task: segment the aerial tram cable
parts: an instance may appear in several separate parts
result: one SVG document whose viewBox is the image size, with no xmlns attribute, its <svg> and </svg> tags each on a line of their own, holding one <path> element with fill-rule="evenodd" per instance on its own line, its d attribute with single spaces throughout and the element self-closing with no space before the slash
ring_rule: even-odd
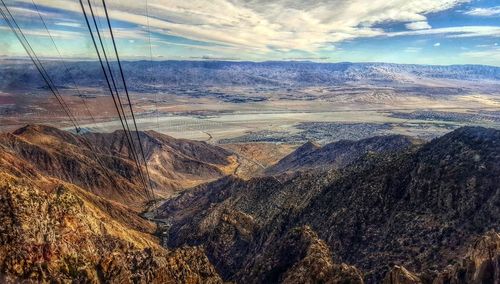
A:
<svg viewBox="0 0 500 284">
<path fill-rule="evenodd" d="M 133 159 L 139 172 L 139 175 L 146 190 L 146 194 L 149 195 L 147 188 L 147 184 L 138 161 L 138 157 L 135 151 L 133 145 L 126 127 L 122 117 L 121 109 L 124 109 L 118 105 L 121 104 L 117 99 L 118 94 L 115 95 L 110 78 L 107 73 L 102 57 L 90 24 L 86 10 L 83 3 L 83 0 L 79 0 L 83 15 L 93 43 L 106 82 L 109 90 L 111 94 L 121 125 L 124 131 L 126 137 L 127 143 L 131 152 Z M 101 47 L 104 48 L 102 42 L 101 40 Z M 99 30 L 97 28 L 98 34 L 100 38 Z M 97 27 L 94 17 L 94 23 Z M 108 68 L 109 66 L 109 62 L 107 62 Z M 90 4 L 90 1 L 87 2 Z"/>
<path fill-rule="evenodd" d="M 147 24 L 148 38 L 149 47 L 150 63 L 150 81 L 152 77 L 153 79 L 153 55 L 152 51 L 151 32 L 150 24 L 149 9 L 149 1 L 147 0 L 145 1 L 146 9 Z M 157 126 L 157 131 L 160 132 L 159 121 L 158 99 L 158 93 L 155 91 L 154 97 L 155 105 L 156 122 Z M 153 196 L 153 200 L 155 200 L 155 194 L 152 187 L 151 191 Z"/>
<path fill-rule="evenodd" d="M 55 85 L 50 78 L 43 65 L 36 55 L 29 42 L 22 31 L 22 30 L 15 20 L 15 19 L 4 2 L 5 1 L 1 0 L 2 3 L 7 12 L 1 11 L 3 17 L 10 28 L 20 42 L 37 69 L 41 75 L 44 81 L 47 85 L 69 118 L 74 127 L 76 131 L 79 131 L 79 128 L 76 123 L 74 117 L 68 107 L 62 99 Z M 17 28 L 17 31 L 14 26 L 14 24 Z M 9 20 L 8 14 L 11 18 Z"/>
<path fill-rule="evenodd" d="M 90 0 L 87 0 L 98 36 L 98 37 L 109 72 L 118 100 L 123 116 L 128 133 L 132 146 L 134 155 L 135 155 L 138 162 L 140 164 L 139 154 L 137 153 L 137 149 L 133 139 L 132 134 L 123 106 L 116 83 L 113 73 L 103 42 L 96 20 L 96 18 Z M 142 143 L 141 143 L 133 111 L 126 84 L 124 78 L 116 47 L 114 44 L 115 52 L 116 56 L 122 78 L 128 101 L 129 106 L 132 116 L 138 141 L 146 169 L 147 175 L 147 179 L 149 182 L 150 189 L 152 192 L 152 185 L 151 180 L 149 176 L 149 172 L 143 149 Z M 114 43 L 113 33 L 108 18 L 108 24 L 110 33 Z M 106 13 L 106 17 L 108 17 L 106 7 L 104 6 Z M 146 177 L 144 177 L 145 183 L 146 183 Z M 146 185 L 146 190 L 148 190 L 148 186 Z M 141 170 L 141 174 L 144 175 L 142 172 L 142 167 Z"/>
<path fill-rule="evenodd" d="M 38 6 L 35 2 L 35 0 L 31 0 L 39 17 L 54 47 L 58 54 L 60 61 L 63 65 L 67 74 L 69 75 L 79 96 L 82 101 L 87 112 L 93 123 L 95 128 L 98 129 L 97 124 L 95 119 L 84 99 L 82 98 L 82 94 L 74 77 L 69 70 L 68 66 L 63 59 L 62 55 L 53 38 L 48 27 L 39 10 Z M 82 141 L 84 145 L 88 148 L 96 160 L 103 171 L 111 181 L 115 180 L 113 176 L 109 171 L 109 170 L 98 156 L 95 149 L 92 144 L 85 135 L 81 135 Z M 79 126 L 80 130 L 82 128 Z M 76 116 L 75 119 L 76 122 Z"/>
<path fill-rule="evenodd" d="M 91 2 L 88 0 L 88 3 L 92 18 L 94 25 L 103 54 L 103 56 L 106 62 L 106 66 L 109 73 L 109 77 L 111 80 L 121 112 L 128 134 L 131 137 L 129 124 L 128 123 L 125 112 L 123 108 L 123 104 L 121 100 L 114 76 L 107 54 L 101 35 L 100 29 L 99 29 Z M 135 149 L 135 144 L 134 147 Z"/>
<path fill-rule="evenodd" d="M 146 170 L 146 174 L 149 181 L 151 191 L 154 196 L 154 193 L 148 167 L 144 149 L 142 145 L 141 140 L 136 121 L 132 105 L 125 78 L 118 51 L 114 37 L 113 31 L 111 25 L 109 16 L 105 0 L 102 0 L 103 7 L 105 12 L 107 22 L 110 33 L 113 46 L 119 69 L 123 85 L 126 95 L 133 122 L 135 129 L 135 131 L 139 145 L 139 146 Z"/>
<path fill-rule="evenodd" d="M 63 59 L 62 55 L 49 29 L 46 23 L 41 14 L 37 4 L 36 5 L 35 0 L 32 0 L 33 5 L 51 41 L 53 45 L 66 72 L 70 77 L 73 84 L 77 93 L 81 100 L 89 116 L 94 124 L 94 125 L 97 129 L 97 126 L 96 121 L 87 104 L 83 97 L 83 96 L 74 77 L 71 73 L 66 63 Z"/>
<path fill-rule="evenodd" d="M 57 88 L 53 82 L 45 69 L 43 65 L 32 48 L 29 42 L 22 31 L 22 30 L 9 10 L 7 6 L 3 0 L 0 0 L 2 4 L 5 9 L 5 12 L 0 6 L 0 12 L 7 24 L 21 44 L 34 64 L 40 74 L 52 93 L 54 95 L 66 114 L 69 118 L 76 132 L 78 133 L 80 132 L 80 128 L 77 123 L 75 118 L 71 112 L 69 108 L 62 98 Z"/>
<path fill-rule="evenodd" d="M 60 95 L 56 85 L 53 85 L 53 82 L 50 78 L 49 74 L 47 73 L 44 74 L 42 70 L 46 72 L 41 62 L 36 55 L 29 42 L 22 31 L 18 25 L 20 34 L 23 36 L 18 35 L 15 29 L 12 30 L 20 41 L 23 46 L 37 68 L 48 87 L 52 90 L 55 90 L 59 96 L 53 93 L 56 97 L 58 101 L 63 108 L 68 108 L 66 113 L 70 113 L 69 108 Z M 104 167 L 102 162 L 97 156 L 91 144 L 86 137 L 82 136 L 81 135 L 83 144 L 92 152 L 103 171 L 111 180 L 114 180 L 108 169 Z M 68 116 L 72 122 L 78 135 L 79 131 L 80 133 L 81 128 L 78 124 L 76 117 Z M 6 15 L 1 8 L 0 11 L 4 17 L 8 25 L 13 28 L 13 27 Z M 1 3 L 4 4 L 4 8 L 6 3 Z M 48 78 L 50 80 L 44 80 Z M 38 62 L 35 61 L 37 58 Z M 12 14 L 10 14 L 12 18 Z"/>
<path fill-rule="evenodd" d="M 119 118 L 121 124 L 133 159 L 138 170 L 141 181 L 145 188 L 146 194 L 149 195 L 147 184 L 139 164 L 138 156 L 134 146 L 131 139 L 130 130 L 129 130 L 125 115 L 114 79 L 104 47 L 96 21 L 93 12 L 90 1 L 88 1 L 89 6 L 93 19 L 94 24 L 99 37 L 101 47 L 106 60 L 106 64 L 110 73 L 111 78 L 109 77 L 105 67 L 91 27 L 90 23 L 88 19 L 87 14 L 82 1 L 80 0 L 81 8 L 95 48 L 102 70 L 110 92 L 112 96 L 113 102 L 117 111 Z M 115 87 L 116 95 L 111 84 Z M 109 82 L 112 78 L 112 83 Z"/>
<path fill-rule="evenodd" d="M 145 1 L 146 9 L 147 26 L 148 38 L 149 47 L 150 63 L 150 78 L 154 77 L 153 76 L 153 58 L 152 51 L 151 30 L 150 25 L 149 6 L 149 1 L 147 0 Z M 158 133 L 160 128 L 159 125 L 159 121 L 158 100 L 158 95 L 156 91 L 154 95 L 155 105 L 156 120 L 157 128 Z"/>
</svg>

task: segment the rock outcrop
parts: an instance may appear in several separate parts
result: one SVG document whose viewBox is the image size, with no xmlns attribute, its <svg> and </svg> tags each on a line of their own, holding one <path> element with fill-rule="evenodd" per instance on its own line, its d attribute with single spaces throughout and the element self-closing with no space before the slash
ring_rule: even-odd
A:
<svg viewBox="0 0 500 284">
<path fill-rule="evenodd" d="M 383 281 L 383 284 L 421 284 L 423 283 L 421 279 L 416 275 L 413 273 L 409 271 L 404 267 L 396 265 L 388 272 Z"/>
<path fill-rule="evenodd" d="M 329 248 L 323 240 L 319 239 L 318 235 L 309 227 L 304 226 L 291 229 L 283 238 L 280 242 L 269 244 L 270 249 L 265 251 L 265 253 L 256 257 L 253 262 L 246 265 L 241 281 L 243 283 L 354 283 L 363 283 L 362 274 L 354 267 L 343 264 L 338 264 L 334 263 L 332 254 Z"/>
<path fill-rule="evenodd" d="M 413 284 L 428 283 L 436 284 L 453 283 L 457 284 L 478 283 L 490 283 L 495 284 L 500 283 L 500 234 L 494 231 L 490 231 L 478 238 L 469 248 L 465 256 L 454 259 L 452 264 L 449 265 L 441 271 L 425 271 L 418 274 L 413 273 L 401 266 L 396 265 L 389 271 L 384 279 L 384 284 Z"/>
<path fill-rule="evenodd" d="M 126 208 L 95 196 L 76 186 L 50 178 L 31 179 L 21 178 L 5 173 L 0 173 L 0 221 L 2 225 L 0 229 L 0 279 L 2 283 L 15 283 L 19 281 L 46 282 L 68 282 L 72 281 L 92 283 L 108 282 L 117 283 L 219 283 L 220 279 L 201 248 L 181 248 L 170 251 L 162 248 L 150 233 L 154 230 L 154 226 L 136 216 Z M 114 212 L 123 219 L 114 218 L 109 212 Z"/>
</svg>

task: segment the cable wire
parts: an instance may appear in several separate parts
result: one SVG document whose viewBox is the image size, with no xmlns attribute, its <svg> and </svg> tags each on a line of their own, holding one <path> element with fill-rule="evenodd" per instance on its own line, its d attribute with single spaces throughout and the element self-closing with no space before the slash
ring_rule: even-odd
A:
<svg viewBox="0 0 500 284">
<path fill-rule="evenodd" d="M 25 50 L 39 72 L 52 93 L 54 95 L 66 114 L 69 118 L 76 132 L 79 133 L 80 129 L 77 124 L 76 119 L 71 112 L 68 106 L 64 101 L 61 96 L 57 88 L 53 82 L 37 56 L 23 32 L 21 28 L 17 23 L 4 1 L 0 0 L 6 12 L 0 7 L 0 12 L 5 20 L 7 24 L 12 31 L 15 35 Z"/>
<path fill-rule="evenodd" d="M 71 73 L 67 65 L 64 61 L 62 55 L 62 54 L 57 46 L 53 37 L 46 23 L 41 14 L 37 4 L 36 5 L 35 0 L 31 0 L 39 17 L 55 49 L 64 68 L 66 72 L 70 77 L 73 84 L 77 93 L 81 100 L 89 116 L 93 122 L 95 127 L 97 128 L 97 126 L 96 121 L 87 104 L 83 97 L 83 96 L 74 77 Z"/>
<path fill-rule="evenodd" d="M 109 60 L 107 54 L 105 50 L 104 44 L 98 28 L 95 15 L 90 0 L 87 0 L 98 36 L 98 37 L 103 53 L 110 75 L 118 100 L 123 116 L 127 130 L 126 133 L 130 139 L 133 153 L 135 155 L 136 159 L 140 165 L 139 155 L 136 148 L 128 122 L 119 93 Z M 147 176 L 147 180 L 149 180 L 149 186 L 151 191 L 152 189 L 151 180 L 149 176 L 149 172 L 144 154 L 143 148 L 141 143 L 130 99 L 128 93 L 127 87 L 125 82 L 123 73 L 114 41 L 113 33 L 108 18 L 108 24 L 110 33 L 112 38 L 119 67 L 120 72 L 126 93 L 127 98 L 128 102 L 135 128 L 135 131 L 137 135 L 141 152 L 144 162 L 146 168 Z M 105 6 L 106 17 L 108 17 L 107 11 Z M 144 175 L 141 168 L 140 169 L 141 175 Z M 145 184 L 146 182 L 146 177 L 143 177 Z M 146 183 L 146 190 L 148 190 L 148 187 Z"/>
<path fill-rule="evenodd" d="M 67 65 L 63 59 L 62 55 L 50 32 L 46 23 L 41 14 L 37 4 L 36 5 L 35 0 L 31 0 L 39 17 L 58 55 L 61 63 L 62 63 L 64 68 L 66 72 L 70 77 L 79 96 L 84 106 L 96 129 L 98 128 L 96 121 L 88 106 L 83 98 L 77 83 L 74 77 L 71 73 Z M 92 143 L 88 140 L 86 136 L 82 135 L 81 134 L 82 142 L 90 151 L 96 160 L 106 176 L 112 181 L 115 181 L 115 178 L 111 174 L 108 168 L 104 166 L 104 164 L 100 158 L 98 157 L 96 149 L 93 147 Z"/>
<path fill-rule="evenodd" d="M 147 24 L 148 40 L 149 45 L 150 65 L 150 78 L 154 77 L 153 76 L 153 58 L 152 51 L 151 30 L 150 26 L 149 5 L 149 1 L 147 0 L 145 1 L 146 9 Z M 154 95 L 155 105 L 156 120 L 157 128 L 158 133 L 159 131 L 159 121 L 158 100 L 158 95 L 156 91 Z"/>
<path fill-rule="evenodd" d="M 146 170 L 146 174 L 150 184 L 150 189 L 152 193 L 154 199 L 154 193 L 147 163 L 143 146 L 142 145 L 135 117 L 132 105 L 125 78 L 122 66 L 117 48 L 113 32 L 111 25 L 109 16 L 105 0 L 102 0 L 103 6 L 105 13 L 108 26 L 110 33 L 113 46 L 121 77 L 123 85 L 126 95 L 129 107 L 131 113 L 134 126 L 141 153 L 144 163 Z"/>
<path fill-rule="evenodd" d="M 133 143 L 130 141 L 126 126 L 123 120 L 120 110 L 119 103 L 117 99 L 118 94 L 115 95 L 110 78 L 106 72 L 106 68 L 104 64 L 94 35 L 89 21 L 87 13 L 82 0 L 79 0 L 83 15 L 93 43 L 106 82 L 109 90 L 111 94 L 121 125 L 124 131 L 129 148 L 132 153 L 132 157 L 138 169 L 141 180 L 146 190 L 146 194 L 149 195 L 146 182 L 141 170 L 138 160 L 138 158 L 134 150 Z M 99 37 L 100 38 L 99 30 L 98 30 L 94 15 L 92 15 L 94 22 L 95 27 Z M 109 62 L 106 63 L 110 72 L 111 72 Z M 101 39 L 101 48 L 103 48 L 103 54 L 105 52 Z M 90 1 L 88 1 L 89 7 L 90 9 L 91 7 Z"/>
</svg>

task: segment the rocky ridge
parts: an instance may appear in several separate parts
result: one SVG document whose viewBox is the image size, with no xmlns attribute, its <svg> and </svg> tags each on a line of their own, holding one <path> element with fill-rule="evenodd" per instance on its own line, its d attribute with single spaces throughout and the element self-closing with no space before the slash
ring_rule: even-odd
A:
<svg viewBox="0 0 500 284">
<path fill-rule="evenodd" d="M 317 169 L 342 168 L 347 166 L 368 153 L 381 153 L 399 151 L 424 142 L 409 137 L 400 135 L 390 135 L 388 136 L 376 136 L 371 138 L 363 139 L 356 141 L 343 140 L 331 143 L 321 146 L 312 142 L 306 143 L 284 158 L 274 165 L 271 166 L 266 169 L 266 174 L 277 174 L 291 171 Z"/>
<path fill-rule="evenodd" d="M 406 268 L 394 274 L 408 274 L 412 271 L 436 271 L 421 282 L 430 283 L 452 263 L 457 262 L 466 255 L 469 247 L 491 230 L 500 231 L 498 219 L 500 204 L 499 180 L 500 172 L 500 131 L 476 127 L 464 127 L 418 147 L 411 147 L 388 153 L 368 153 L 343 168 L 324 171 L 315 169 L 296 173 L 280 181 L 271 177 L 256 178 L 246 181 L 233 177 L 228 177 L 185 193 L 168 201 L 161 207 L 162 211 L 157 217 L 164 220 L 166 224 L 162 229 L 163 242 L 172 248 L 187 244 L 205 246 L 208 257 L 212 260 L 224 279 L 243 283 L 260 275 L 265 278 L 271 270 L 272 279 L 285 282 L 287 271 L 300 262 L 300 256 L 284 266 L 275 253 L 280 244 L 285 244 L 293 231 L 306 226 L 323 241 L 331 252 L 336 264 L 356 267 L 363 275 L 364 281 L 370 283 L 381 282 L 394 264 Z M 301 247 L 301 241 L 296 239 L 292 247 Z M 258 266 L 266 267 L 260 272 L 255 272 Z M 493 250 L 493 258 L 499 250 Z"/>
<path fill-rule="evenodd" d="M 0 134 L 0 147 L 11 154 L 21 158 L 37 170 L 45 174 L 74 184 L 86 189 L 95 194 L 131 207 L 137 210 L 142 210 L 148 197 L 136 166 L 129 151 L 123 130 L 110 133 L 105 133 L 77 135 L 51 127 L 38 125 L 29 125 L 10 133 Z M 151 131 L 140 133 L 147 161 L 150 168 L 152 184 L 157 196 L 165 197 L 174 193 L 201 183 L 219 178 L 232 172 L 238 166 L 235 157 L 224 149 L 201 142 L 177 139 Z M 141 161 L 142 171 L 146 172 Z"/>
</svg>

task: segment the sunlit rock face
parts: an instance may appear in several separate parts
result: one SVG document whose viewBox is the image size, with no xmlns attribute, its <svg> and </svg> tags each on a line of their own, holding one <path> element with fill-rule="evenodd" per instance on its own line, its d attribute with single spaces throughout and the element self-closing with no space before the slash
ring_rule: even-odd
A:
<svg viewBox="0 0 500 284">
<path fill-rule="evenodd" d="M 98 283 L 102 282 L 123 283 L 221 283 L 220 279 L 201 248 L 184 248 L 169 250 L 162 248 L 151 234 L 155 225 L 142 219 L 129 209 L 116 203 L 105 200 L 74 185 L 44 176 L 21 177 L 1 171 L 0 176 L 0 219 L 3 224 L 1 230 L 0 261 L 2 269 L 0 279 L 4 283 L 18 283 L 18 281 L 41 282 L 72 282 Z"/>
<path fill-rule="evenodd" d="M 0 134 L 0 141 L 6 150 L 28 163 L 34 168 L 42 173 L 77 185 L 99 196 L 115 201 L 139 211 L 145 209 L 145 203 L 151 198 L 146 191 L 133 156 L 130 151 L 123 131 L 118 131 L 111 133 L 89 133 L 81 135 L 77 135 L 51 127 L 39 125 L 29 125 L 10 133 Z M 204 142 L 176 139 L 153 131 L 139 132 L 149 169 L 151 184 L 157 197 L 167 197 L 178 191 L 191 187 L 204 182 L 213 180 L 233 172 L 237 165 L 236 158 L 229 152 L 219 147 L 210 145 Z M 147 175 L 144 163 L 139 162 L 143 175 Z"/>
<path fill-rule="evenodd" d="M 0 283 L 16 283 L 23 281 L 38 283 L 54 282 L 111 283 L 221 283 L 220 278 L 201 247 L 185 247 L 173 250 L 162 248 L 154 234 L 156 225 L 140 216 L 137 212 L 144 198 L 135 178 L 135 168 L 125 155 L 107 156 L 103 146 L 97 153 L 106 166 L 98 165 L 82 142 L 82 137 L 45 126 L 28 126 L 13 133 L 0 135 L 0 248 Z M 224 159 L 226 152 L 221 150 L 221 163 L 227 163 Z M 126 202 L 133 199 L 136 203 Z"/>
<path fill-rule="evenodd" d="M 394 266 L 386 275 L 384 279 L 384 283 L 403 284 L 432 283 L 438 284 L 447 283 L 498 283 L 500 278 L 500 235 L 494 231 L 490 231 L 477 239 L 468 249 L 466 254 L 461 258 L 455 259 L 453 263 L 449 265 L 440 271 L 426 271 L 416 274 L 407 270 L 401 266 Z"/>
</svg>

